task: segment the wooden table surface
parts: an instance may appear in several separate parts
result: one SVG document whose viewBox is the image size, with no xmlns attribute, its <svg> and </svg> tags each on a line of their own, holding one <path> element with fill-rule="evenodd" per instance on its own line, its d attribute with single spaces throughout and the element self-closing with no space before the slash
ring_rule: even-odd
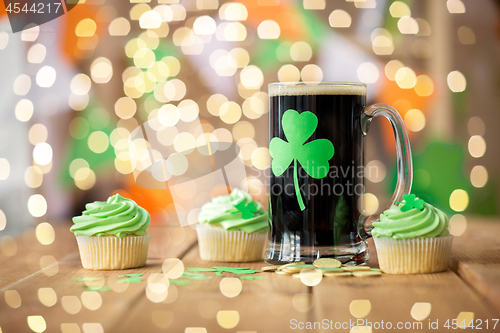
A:
<svg viewBox="0 0 500 333">
<path fill-rule="evenodd" d="M 446 322 L 453 328 L 454 319 L 458 319 L 458 326 L 466 318 L 474 318 L 473 324 L 485 332 L 500 332 L 500 262 L 500 220 L 468 218 L 467 229 L 463 235 L 455 237 L 450 269 L 444 273 L 415 275 L 384 275 L 372 278 L 324 278 L 317 286 L 309 287 L 296 278 L 270 273 L 257 273 L 265 279 L 240 279 L 238 275 L 226 273 L 221 277 L 212 272 L 205 273 L 207 279 L 197 280 L 183 278 L 167 279 L 162 276 L 162 264 L 169 258 L 180 258 L 186 272 L 190 267 L 236 266 L 260 269 L 265 263 L 228 264 L 200 261 L 195 232 L 191 227 L 150 227 L 151 240 L 147 266 L 139 269 L 118 271 L 89 271 L 82 268 L 75 238 L 69 231 L 69 224 L 60 224 L 55 229 L 55 240 L 49 245 L 41 245 L 50 242 L 50 230 L 37 234 L 31 229 L 18 238 L 2 237 L 0 243 L 0 333 L 15 332 L 83 332 L 87 333 L 110 332 L 283 332 L 297 331 L 326 332 L 337 330 L 343 332 L 372 332 L 361 327 L 356 330 L 350 324 L 359 321 L 360 327 L 371 321 L 374 332 L 387 330 L 392 324 L 392 330 L 407 332 L 436 332 L 447 331 Z M 371 241 L 371 267 L 377 267 L 376 254 Z M 118 275 L 143 273 L 141 277 L 123 278 Z M 180 273 L 178 266 L 168 272 L 175 277 Z M 407 329 L 397 329 L 397 325 L 406 325 Z"/>
</svg>

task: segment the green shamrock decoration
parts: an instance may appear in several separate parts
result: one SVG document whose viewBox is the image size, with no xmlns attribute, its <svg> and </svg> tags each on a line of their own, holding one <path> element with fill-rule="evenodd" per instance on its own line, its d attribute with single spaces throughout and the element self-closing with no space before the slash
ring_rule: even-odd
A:
<svg viewBox="0 0 500 333">
<path fill-rule="evenodd" d="M 404 205 L 401 209 L 402 212 L 406 212 L 414 208 L 421 210 L 424 208 L 424 201 L 425 200 L 421 199 L 416 200 L 416 195 L 414 194 L 404 194 L 403 197 L 404 201 Z M 394 201 L 398 203 L 402 204 L 403 202 Z"/>
<path fill-rule="evenodd" d="M 271 156 L 273 159 L 271 168 L 274 175 L 278 177 L 283 174 L 293 161 L 294 171 L 293 170 L 294 181 L 294 185 L 297 198 L 301 211 L 306 208 L 303 201 L 298 182 L 297 165 L 297 160 L 307 174 L 316 179 L 324 178 L 329 173 L 329 160 L 334 156 L 334 145 L 327 139 L 318 139 L 304 144 L 312 135 L 316 129 L 318 124 L 318 119 L 312 112 L 306 111 L 299 114 L 296 110 L 289 109 L 284 114 L 282 118 L 282 126 L 287 142 L 275 136 L 271 141 L 269 147 Z"/>
<path fill-rule="evenodd" d="M 242 201 L 235 205 L 235 206 L 242 214 L 242 218 L 245 219 L 249 219 L 254 217 L 254 215 L 253 213 L 257 211 L 257 208 L 253 202 L 251 202 L 247 205 Z"/>
</svg>

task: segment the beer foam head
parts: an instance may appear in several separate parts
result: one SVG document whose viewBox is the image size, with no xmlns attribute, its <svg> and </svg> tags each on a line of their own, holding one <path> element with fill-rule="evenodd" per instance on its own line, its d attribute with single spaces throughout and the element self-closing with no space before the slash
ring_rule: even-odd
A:
<svg viewBox="0 0 500 333">
<path fill-rule="evenodd" d="M 366 95 L 366 85 L 359 83 L 331 82 L 333 83 L 307 84 L 281 84 L 275 83 L 269 85 L 269 96 L 287 96 L 310 95 Z"/>
</svg>

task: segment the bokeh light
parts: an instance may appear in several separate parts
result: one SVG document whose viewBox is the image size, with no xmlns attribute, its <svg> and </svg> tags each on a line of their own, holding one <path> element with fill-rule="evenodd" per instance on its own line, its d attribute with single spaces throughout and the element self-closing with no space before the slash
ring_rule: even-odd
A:
<svg viewBox="0 0 500 333">
<path fill-rule="evenodd" d="M 398 21 L 398 27 L 399 31 L 403 34 L 417 34 L 419 31 L 419 27 L 417 22 L 414 18 L 407 16 L 402 16 Z"/>
<path fill-rule="evenodd" d="M 434 91 L 434 84 L 432 80 L 429 76 L 425 75 L 420 75 L 415 79 L 417 80 L 414 89 L 418 96 L 423 96 L 423 97 L 432 95 Z"/>
<path fill-rule="evenodd" d="M 314 298 L 313 294 L 309 293 L 296 293 L 292 298 L 292 304 L 293 308 L 299 312 L 304 313 L 305 313 L 309 312 L 312 308 L 314 304 Z"/>
<path fill-rule="evenodd" d="M 6 290 L 4 293 L 4 299 L 7 305 L 12 308 L 15 309 L 19 308 L 22 304 L 22 300 L 20 294 L 15 290 Z"/>
<path fill-rule="evenodd" d="M 162 265 L 162 270 L 166 277 L 170 279 L 176 279 L 180 277 L 184 271 L 184 265 L 182 261 L 180 259 L 176 258 L 168 258 L 166 259 L 165 259 Z"/>
<path fill-rule="evenodd" d="M 242 3 L 230 2 L 228 3 L 222 4 L 219 10 L 219 16 L 221 20 L 234 21 L 243 21 L 247 19 L 248 13 L 247 9 L 246 8 Z"/>
<path fill-rule="evenodd" d="M 379 70 L 377 66 L 373 63 L 371 62 L 366 62 L 361 64 L 360 64 L 357 70 L 357 76 L 360 81 L 367 84 L 372 83 L 376 83 L 379 78 Z"/>
<path fill-rule="evenodd" d="M 2 50 L 6 48 L 8 44 L 9 40 L 9 34 L 6 33 L 8 32 L 3 31 L 1 32 L 0 33 L 0 50 Z"/>
<path fill-rule="evenodd" d="M 237 296 L 241 293 L 242 289 L 242 284 L 240 279 L 238 278 L 224 278 L 220 281 L 219 286 L 220 290 L 223 295 L 229 298 L 233 298 Z"/>
<path fill-rule="evenodd" d="M 39 333 L 43 332 L 45 331 L 47 327 L 45 319 L 41 316 L 39 315 L 35 315 L 33 316 L 29 316 L 27 317 L 27 321 L 28 325 L 32 331 Z"/>
<path fill-rule="evenodd" d="M 6 228 L 7 222 L 6 216 L 4 212 L 0 209 L 0 231 L 4 230 Z"/>
<path fill-rule="evenodd" d="M 450 217 L 449 223 L 450 233 L 454 236 L 460 236 L 464 234 L 467 228 L 467 220 L 465 216 L 461 214 L 455 214 Z"/>
<path fill-rule="evenodd" d="M 295 66 L 291 64 L 286 64 L 288 65 L 284 65 L 279 69 L 278 74 L 278 79 L 280 82 L 291 83 L 295 83 L 300 81 L 300 73 L 299 69 Z"/>
<path fill-rule="evenodd" d="M 68 313 L 73 315 L 79 313 L 82 307 L 80 300 L 77 296 L 72 295 L 70 296 L 63 296 L 61 299 L 61 304 L 64 310 Z"/>
<path fill-rule="evenodd" d="M 477 135 L 482 136 L 485 134 L 486 126 L 484 122 L 481 118 L 477 116 L 474 116 L 469 119 L 468 124 L 468 131 L 471 136 Z"/>
<path fill-rule="evenodd" d="M 109 82 L 113 75 L 113 69 L 112 64 L 110 60 L 104 57 L 97 57 L 92 63 L 90 67 L 91 75 L 92 79 L 95 83 L 99 83 L 101 84 Z"/>
<path fill-rule="evenodd" d="M 216 29 L 216 23 L 214 19 L 207 15 L 197 17 L 193 25 L 193 29 L 196 34 L 199 35 L 212 35 L 215 33 Z"/>
<path fill-rule="evenodd" d="M 90 309 L 88 310 L 94 311 L 100 308 L 103 302 L 101 295 L 98 292 L 94 291 L 83 291 L 81 295 L 81 302 L 85 308 Z"/>
<path fill-rule="evenodd" d="M 466 45 L 471 45 L 476 43 L 476 36 L 473 30 L 470 28 L 466 26 L 462 26 L 457 30 L 458 38 L 461 44 Z"/>
<path fill-rule="evenodd" d="M 386 65 L 384 69 L 387 78 L 392 81 L 396 81 L 396 74 L 398 71 L 400 69 L 404 67 L 404 64 L 398 60 L 390 60 Z"/>
<path fill-rule="evenodd" d="M 448 11 L 452 14 L 460 14 L 465 13 L 466 10 L 465 7 L 464 3 L 460 0 L 447 0 L 447 3 L 446 3 Z"/>
<path fill-rule="evenodd" d="M 411 16 L 411 11 L 408 5 L 405 3 L 401 1 L 395 1 L 389 6 L 389 11 L 392 17 L 397 18 L 401 18 L 405 16 Z"/>
<path fill-rule="evenodd" d="M 34 124 L 30 129 L 28 135 L 29 142 L 33 145 L 38 145 L 36 144 L 44 142 L 47 140 L 48 136 L 48 131 L 46 126 L 38 123 L 39 124 Z"/>
<path fill-rule="evenodd" d="M 365 215 L 371 215 L 376 213 L 379 207 L 379 202 L 377 198 L 374 194 L 370 193 L 364 193 L 358 200 L 358 210 Z"/>
<path fill-rule="evenodd" d="M 30 100 L 26 99 L 21 99 L 16 105 L 14 112 L 17 119 L 22 122 L 26 122 L 30 120 L 33 115 L 34 111 L 34 106 L 32 102 Z"/>
<path fill-rule="evenodd" d="M 47 212 L 47 202 L 44 197 L 40 194 L 34 194 L 28 198 L 28 210 L 32 216 L 36 217 L 40 217 L 46 214 Z"/>
<path fill-rule="evenodd" d="M 403 67 L 398 70 L 397 71 L 395 75 L 395 80 L 398 86 L 403 89 L 410 89 L 414 87 L 417 83 L 417 78 L 415 73 L 411 68 L 407 67 Z"/>
<path fill-rule="evenodd" d="M 413 305 L 413 306 L 410 312 L 412 317 L 417 321 L 421 321 L 425 319 L 430 315 L 432 307 L 430 303 L 424 302 L 418 302 Z"/>
<path fill-rule="evenodd" d="M 326 1 L 324 0 L 303 0 L 303 5 L 304 9 L 309 10 L 321 10 L 325 9 L 326 5 Z"/>
<path fill-rule="evenodd" d="M 77 25 L 75 29 L 75 32 L 76 36 L 81 37 L 92 37 L 96 33 L 97 27 L 95 21 L 89 18 L 85 18 L 80 21 Z"/>
<path fill-rule="evenodd" d="M 363 318 L 367 316 L 371 311 L 372 308 L 371 303 L 369 300 L 354 300 L 350 303 L 349 308 L 350 314 L 356 318 Z"/>
<path fill-rule="evenodd" d="M 128 119 L 133 117 L 137 110 L 137 106 L 135 101 L 131 98 L 127 97 L 122 97 L 117 100 L 114 106 L 116 115 L 120 118 L 123 119 Z"/>
<path fill-rule="evenodd" d="M 108 27 L 108 31 L 111 36 L 125 36 L 129 33 L 131 28 L 130 23 L 126 18 L 122 17 L 120 17 L 113 19 L 110 23 Z"/>
<path fill-rule="evenodd" d="M 411 109 L 405 114 L 404 119 L 405 124 L 408 129 L 413 132 L 419 132 L 425 127 L 426 121 L 424 114 L 420 110 L 416 109 Z"/>
<path fill-rule="evenodd" d="M 484 166 L 478 165 L 472 168 L 470 175 L 470 180 L 472 185 L 477 188 L 481 188 L 485 186 L 488 180 L 488 174 L 487 170 Z"/>
<path fill-rule="evenodd" d="M 341 9 L 335 9 L 329 16 L 329 23 L 331 27 L 336 28 L 347 28 L 351 26 L 352 20 L 350 14 L 345 11 Z"/>
<path fill-rule="evenodd" d="M 31 87 L 31 79 L 28 75 L 24 74 L 21 74 L 15 79 L 13 87 L 14 93 L 17 95 L 22 96 L 26 95 L 29 91 Z"/>
<path fill-rule="evenodd" d="M 304 269 L 300 271 L 300 276 L 299 276 L 302 283 L 310 287 L 318 285 L 322 280 L 323 276 L 323 272 L 321 270 L 315 269 Z"/>
<path fill-rule="evenodd" d="M 475 158 L 479 158 L 483 156 L 485 154 L 486 150 L 486 143 L 483 137 L 479 135 L 473 135 L 469 140 L 468 145 L 468 149 L 471 156 Z"/>
<path fill-rule="evenodd" d="M 279 38 L 280 34 L 281 33 L 279 24 L 276 21 L 272 20 L 264 20 L 258 27 L 258 32 L 259 38 L 264 39 L 275 39 Z"/>
<path fill-rule="evenodd" d="M 46 48 L 43 44 L 38 43 L 32 46 L 31 46 L 28 52 L 27 57 L 28 62 L 31 63 L 37 64 L 41 63 L 45 60 L 46 54 L 47 53 Z M 1 36 L 0 38 L 0 44 L 1 44 Z M 0 45 L 0 49 L 1 49 L 1 45 Z"/>
<path fill-rule="evenodd" d="M 37 166 L 29 166 L 26 170 L 24 174 L 24 180 L 26 185 L 31 188 L 37 188 L 41 186 L 43 181 L 43 173 L 41 169 Z"/>
<path fill-rule="evenodd" d="M 391 55 L 394 51 L 394 46 L 392 34 L 387 30 L 383 28 L 376 28 L 371 34 L 372 48 L 373 52 L 377 55 Z"/>
<path fill-rule="evenodd" d="M 304 67 L 301 71 L 301 78 L 303 82 L 311 84 L 316 84 L 322 81 L 323 77 L 323 72 L 320 67 L 314 64 L 310 64 L 305 66 Z"/>
<path fill-rule="evenodd" d="M 465 77 L 461 72 L 457 71 L 453 71 L 449 73 L 447 77 L 447 81 L 449 89 L 453 92 L 461 92 L 465 90 L 466 88 L 466 81 Z"/>
<path fill-rule="evenodd" d="M 0 158 L 0 182 L 1 180 L 5 180 L 9 177 L 10 173 L 10 164 L 7 159 L 3 158 Z"/>
<path fill-rule="evenodd" d="M 474 312 L 460 312 L 458 316 L 457 317 L 457 323 L 459 328 L 464 329 L 471 327 L 471 323 L 475 322 L 474 321 L 474 316 L 475 318 Z M 451 0 L 447 1 L 449 2 Z M 460 0 L 456 0 L 458 1 Z"/>
<path fill-rule="evenodd" d="M 216 318 L 217 322 L 222 328 L 229 329 L 233 328 L 237 326 L 240 320 L 240 316 L 238 311 L 232 310 L 222 310 L 217 313 Z"/>
<path fill-rule="evenodd" d="M 369 181 L 376 183 L 381 182 L 386 177 L 387 171 L 386 167 L 385 166 L 381 161 L 377 160 L 373 160 L 369 162 L 368 162 L 366 166 L 366 175 Z"/>
<path fill-rule="evenodd" d="M 57 302 L 57 295 L 55 291 L 51 288 L 39 288 L 38 291 L 38 298 L 41 304 L 47 307 L 51 307 L 55 305 Z"/>
<path fill-rule="evenodd" d="M 242 111 L 241 107 L 237 103 L 230 101 L 229 102 L 225 102 L 221 107 L 219 111 L 220 113 L 220 117 L 222 121 L 228 124 L 233 124 L 237 122 L 241 117 L 242 113 Z"/>
<path fill-rule="evenodd" d="M 44 222 L 39 224 L 38 224 L 35 231 L 36 237 L 40 244 L 45 245 L 49 245 L 53 243 L 55 239 L 55 232 L 51 224 L 47 223 L 48 222 Z"/>
</svg>

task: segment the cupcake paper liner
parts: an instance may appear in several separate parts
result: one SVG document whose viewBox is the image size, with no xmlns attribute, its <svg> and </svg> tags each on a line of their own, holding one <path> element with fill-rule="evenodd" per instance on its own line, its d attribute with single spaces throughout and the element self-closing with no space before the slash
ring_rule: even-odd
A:
<svg viewBox="0 0 500 333">
<path fill-rule="evenodd" d="M 142 267 L 146 264 L 147 258 L 149 239 L 149 234 L 145 233 L 143 236 L 129 235 L 122 238 L 114 236 L 76 236 L 79 248 L 82 264 L 85 269 L 100 270 L 115 270 Z"/>
<path fill-rule="evenodd" d="M 386 237 L 373 237 L 377 251 L 379 266 L 383 272 L 391 274 L 406 274 L 429 273 L 440 272 L 446 270 L 449 265 L 453 236 L 449 235 L 444 237 L 404 239 L 394 239 Z"/>
<path fill-rule="evenodd" d="M 198 225 L 196 226 L 200 255 L 202 260 L 212 261 L 235 262 L 247 262 L 258 261 L 262 259 L 265 243 L 267 239 L 267 233 L 247 233 L 243 231 L 231 231 Z"/>
</svg>

